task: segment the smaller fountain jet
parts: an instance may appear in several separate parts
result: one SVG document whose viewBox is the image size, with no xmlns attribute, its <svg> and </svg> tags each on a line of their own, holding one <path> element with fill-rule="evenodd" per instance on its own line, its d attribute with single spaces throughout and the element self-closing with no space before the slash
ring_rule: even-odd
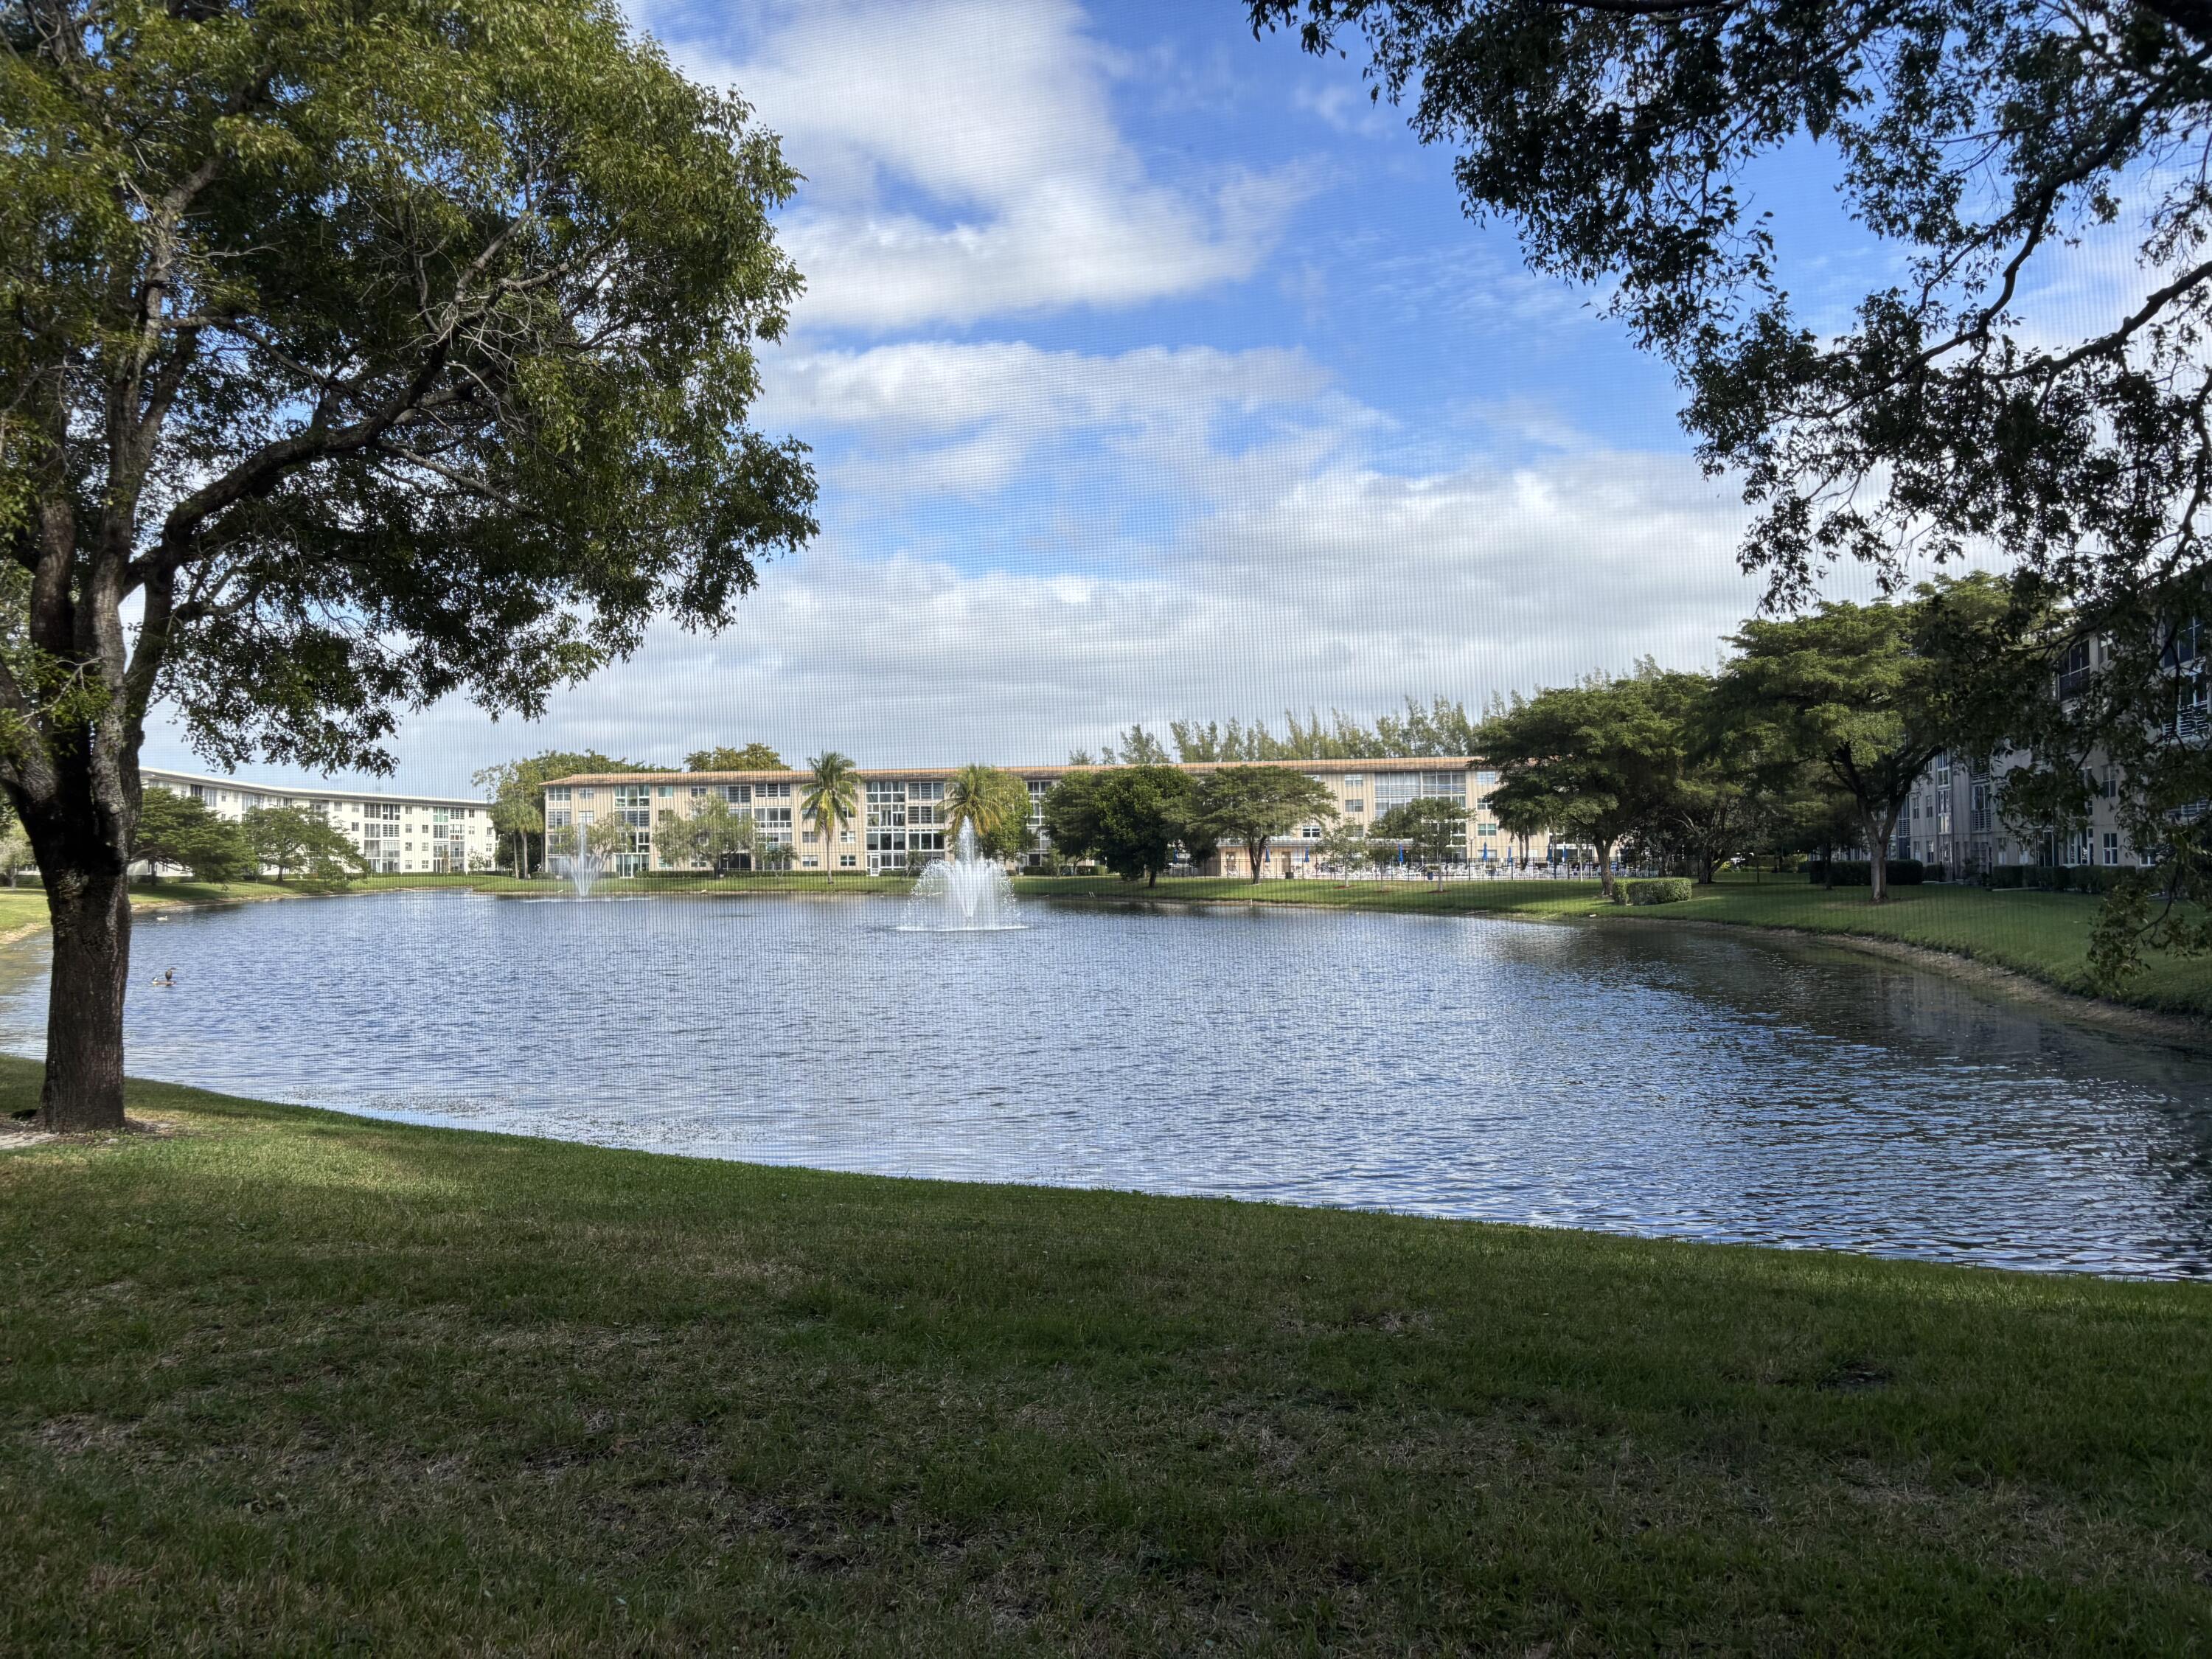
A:
<svg viewBox="0 0 2212 1659">
<path fill-rule="evenodd" d="M 1014 916 L 1016 902 L 1009 878 L 995 861 L 977 857 L 972 822 L 963 820 L 958 831 L 955 858 L 934 860 L 924 871 L 912 892 L 902 931 L 987 931 L 1020 928 L 1023 925 Z"/>
<path fill-rule="evenodd" d="M 558 873 L 571 882 L 577 897 L 587 898 L 593 884 L 607 868 L 608 858 L 605 853 L 585 848 L 574 854 L 556 854 L 550 860 Z"/>
</svg>

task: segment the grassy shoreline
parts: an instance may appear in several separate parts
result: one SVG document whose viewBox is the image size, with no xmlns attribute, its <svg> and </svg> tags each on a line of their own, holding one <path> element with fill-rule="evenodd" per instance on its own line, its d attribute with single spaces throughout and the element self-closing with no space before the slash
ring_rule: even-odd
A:
<svg viewBox="0 0 2212 1659">
<path fill-rule="evenodd" d="M 671 1158 L 363 1121 L 138 1084 L 132 1109 L 182 1132 L 0 1152 L 0 1243 L 16 1268 L 0 1293 L 0 1545 L 12 1564 L 0 1632 L 5 1650 L 1060 1652 L 2184 1652 L 2203 1644 L 2212 1607 L 2212 1291 L 1217 1201 L 885 1180 Z M 27 1104 L 35 1068 L 7 1061 L 0 1098 Z"/>
<path fill-rule="evenodd" d="M 2084 1004 L 2172 1018 L 2165 1035 L 2197 1038 L 2211 1032 L 2212 960 L 2152 957 L 2142 975 L 2116 992 L 2100 994 L 2086 974 L 2087 946 L 2099 901 L 2091 896 L 1940 884 L 1896 889 L 1888 905 L 1874 907 L 1861 890 L 1824 890 L 1798 878 L 1726 879 L 1683 903 L 1658 907 L 1616 907 L 1602 902 L 1596 883 L 1501 879 L 1456 883 L 1281 881 L 1182 878 L 1146 888 L 1106 878 L 1019 878 L 1018 894 L 1121 902 L 1258 903 L 1642 926 L 1685 922 L 1822 935 L 1928 953 L 1915 959 L 1942 970 L 1948 959 L 2010 973 Z M 602 887 L 612 894 L 832 896 L 903 896 L 912 886 L 908 878 L 842 877 L 833 886 L 817 876 L 764 878 L 609 879 Z M 214 884 L 171 881 L 133 891 L 140 907 L 248 902 L 319 896 L 308 887 L 262 882 Z M 344 890 L 351 894 L 448 887 L 511 896 L 547 893 L 554 884 L 495 876 L 374 876 Z M 0 945 L 44 927 L 44 897 L 34 889 L 0 890 Z"/>
</svg>

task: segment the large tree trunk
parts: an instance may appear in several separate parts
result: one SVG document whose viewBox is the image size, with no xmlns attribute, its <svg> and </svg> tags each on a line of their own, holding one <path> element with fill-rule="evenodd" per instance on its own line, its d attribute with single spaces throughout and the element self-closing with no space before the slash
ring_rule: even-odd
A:
<svg viewBox="0 0 2212 1659">
<path fill-rule="evenodd" d="M 1872 903 L 1878 905 L 1886 902 L 1887 897 L 1887 867 L 1889 837 L 1893 830 L 1893 822 L 1885 826 L 1869 810 L 1864 815 L 1865 833 L 1869 843 L 1869 879 Z"/>
<path fill-rule="evenodd" d="M 46 1067 L 40 1102 L 42 1127 L 63 1132 L 117 1131 L 124 1127 L 123 1017 L 130 957 L 130 907 L 126 870 L 61 868 L 58 859 L 41 855 L 41 869 L 52 924 L 52 966 Z"/>
<path fill-rule="evenodd" d="M 1615 887 L 1612 863 L 1613 842 L 1609 839 L 1595 841 L 1595 850 L 1598 855 L 1602 896 L 1610 902 L 1615 896 Z"/>
<path fill-rule="evenodd" d="M 1251 866 L 1250 882 L 1256 884 L 1262 879 L 1262 862 L 1267 844 L 1265 841 L 1246 842 L 1246 848 Z"/>
</svg>

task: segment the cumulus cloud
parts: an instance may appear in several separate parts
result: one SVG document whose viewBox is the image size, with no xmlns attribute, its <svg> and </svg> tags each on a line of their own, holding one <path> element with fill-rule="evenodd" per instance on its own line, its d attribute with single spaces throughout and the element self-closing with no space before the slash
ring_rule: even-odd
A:
<svg viewBox="0 0 2212 1659">
<path fill-rule="evenodd" d="M 732 629 L 714 640 L 660 629 L 637 659 L 558 697 L 544 726 L 487 726 L 472 708 L 445 707 L 410 720 L 400 747 L 413 787 L 461 787 L 473 768 L 557 742 L 670 763 L 703 744 L 765 738 L 792 759 L 834 745 L 872 765 L 1055 762 L 1133 719 L 1278 715 L 1285 706 L 1372 714 L 1438 690 L 1477 706 L 1492 693 L 1560 683 L 1594 669 L 1623 670 L 1648 651 L 1669 665 L 1711 665 L 1723 632 L 1756 605 L 1759 590 L 1733 564 L 1741 510 L 1683 458 L 1599 451 L 1505 468 L 1474 464 L 1449 473 L 1402 477 L 1350 462 L 1194 520 L 1152 566 L 1103 574 L 963 569 L 943 559 L 860 555 L 835 539 L 771 572 Z M 158 738 L 153 750 L 176 760 L 173 739 Z"/>
<path fill-rule="evenodd" d="M 1117 307 L 1194 292 L 1251 274 L 1308 185 L 1298 172 L 1222 167 L 1206 178 L 1162 183 L 1119 131 L 1109 97 L 1116 59 L 1092 37 L 1073 0 L 848 0 L 779 9 L 771 26 L 735 46 L 688 33 L 697 15 L 679 6 L 647 9 L 688 73 L 738 90 L 785 141 L 787 154 L 810 180 L 781 233 L 810 284 L 795 315 L 803 326 L 883 330 L 1077 307 Z"/>
</svg>

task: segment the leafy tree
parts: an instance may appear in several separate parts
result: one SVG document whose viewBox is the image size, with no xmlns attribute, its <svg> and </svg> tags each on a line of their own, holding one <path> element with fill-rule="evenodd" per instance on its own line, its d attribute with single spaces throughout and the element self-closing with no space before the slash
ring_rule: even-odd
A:
<svg viewBox="0 0 2212 1659">
<path fill-rule="evenodd" d="M 601 820 L 588 825 L 574 824 L 550 829 L 546 835 L 546 851 L 548 858 L 573 858 L 583 854 L 610 860 L 631 850 L 630 829 L 612 820 Z"/>
<path fill-rule="evenodd" d="M 1006 860 L 1018 859 L 1028 850 L 1030 798 L 1026 782 L 1011 774 L 978 763 L 963 767 L 946 787 L 943 817 L 949 842 L 963 823 L 973 823 L 977 847 L 986 856 Z"/>
<path fill-rule="evenodd" d="M 1540 798 L 1510 798 L 1502 800 L 1494 793 L 1488 799 L 1488 809 L 1504 833 L 1520 843 L 1520 864 L 1525 869 L 1529 860 L 1529 842 L 1536 834 L 1547 834 L 1555 828 L 1549 815 L 1549 804 Z"/>
<path fill-rule="evenodd" d="M 1598 854 L 1602 892 L 1613 896 L 1613 856 L 1621 841 L 1655 823 L 1670 803 L 1680 764 L 1680 729 L 1656 702 L 1647 679 L 1598 678 L 1576 686 L 1547 690 L 1527 700 L 1518 696 L 1486 720 L 1478 738 L 1478 750 L 1498 767 L 1501 781 L 1491 798 L 1493 811 L 1519 822 L 1540 822 L 1562 833 L 1590 841 Z"/>
<path fill-rule="evenodd" d="M 149 863 L 149 884 L 156 883 L 163 865 L 187 868 L 196 879 L 212 883 L 239 879 L 254 870 L 253 854 L 239 827 L 207 807 L 203 800 L 159 787 L 145 792 L 134 838 L 133 856 Z"/>
<path fill-rule="evenodd" d="M 1458 800 L 1440 797 L 1422 797 L 1397 805 L 1376 817 L 1368 831 L 1372 842 L 1404 846 L 1419 862 L 1427 866 L 1451 862 L 1455 842 L 1464 837 L 1468 821 L 1465 805 Z"/>
<path fill-rule="evenodd" d="M 718 871 L 727 858 L 757 853 L 760 838 L 757 825 L 751 812 L 733 811 L 726 798 L 715 793 L 693 802 L 689 816 L 666 815 L 659 819 L 654 831 L 656 851 L 664 867 L 684 867 L 700 861 Z"/>
<path fill-rule="evenodd" d="M 1176 846 L 1182 841 L 1193 813 L 1197 790 L 1191 776 L 1168 764 L 1146 764 L 1112 772 L 1073 774 L 1061 779 L 1046 796 L 1043 805 L 1045 829 L 1055 850 L 1071 858 L 1093 858 L 1126 882 L 1144 879 L 1149 886 L 1171 864 Z"/>
<path fill-rule="evenodd" d="M 1305 46 L 1326 52 L 1350 32 L 1364 37 L 1377 93 L 1414 96 L 1414 132 L 1459 151 L 1455 173 L 1469 215 L 1511 219 L 1534 267 L 1579 283 L 1603 283 L 1635 339 L 1673 365 L 1688 392 L 1684 418 L 1710 465 L 1737 470 L 1759 514 L 1742 550 L 1790 594 L 1838 557 L 1865 558 L 1896 583 L 1908 556 L 1958 557 L 1992 541 L 2076 605 L 2092 629 L 2119 623 L 2135 599 L 2206 574 L 2201 501 L 2212 478 L 2212 358 L 2203 350 L 2212 316 L 2212 201 L 2197 173 L 2212 119 L 2212 8 L 2197 0 L 1251 0 L 1256 27 L 1302 23 Z M 1788 151 L 1827 160 L 1845 214 L 1888 246 L 1867 264 L 1880 275 L 1846 324 L 1808 323 L 1792 309 L 1785 249 L 1753 189 L 1761 160 Z M 2039 303 L 2069 248 L 2093 231 L 2127 239 L 2136 270 L 2094 298 Z M 2146 630 L 2121 647 L 2155 662 L 2161 642 Z"/>
<path fill-rule="evenodd" d="M 367 866 L 355 846 L 321 814 L 303 807 L 260 807 L 245 812 L 239 828 L 255 867 L 271 871 L 281 884 L 289 873 L 306 872 L 317 881 L 342 881 L 355 874 L 366 873 Z"/>
<path fill-rule="evenodd" d="M 1825 767 L 1808 765 L 1777 791 L 1765 804 L 1765 842 L 1771 851 L 1781 855 L 1808 855 L 1826 870 L 1826 885 L 1833 886 L 1833 866 L 1838 859 L 1865 851 L 1863 816 L 1855 798 L 1835 783 Z"/>
<path fill-rule="evenodd" d="M 1111 742 L 1102 747 L 1101 758 L 1103 764 L 1130 766 L 1169 764 L 1170 757 L 1164 745 L 1139 722 L 1129 726 L 1121 735 L 1119 751 Z"/>
<path fill-rule="evenodd" d="M 832 749 L 806 762 L 810 777 L 802 787 L 799 804 L 802 820 L 812 824 L 823 846 L 823 864 L 826 879 L 834 885 L 836 834 L 851 823 L 858 810 L 859 781 L 857 764 L 849 757 Z"/>
<path fill-rule="evenodd" d="M 686 770 L 696 772 L 781 771 L 787 769 L 779 753 L 768 744 L 755 740 L 740 748 L 719 746 L 692 752 L 685 759 Z"/>
<path fill-rule="evenodd" d="M 2212 130 L 2212 7 L 2196 0 L 1250 0 L 1256 27 L 1299 24 L 1312 51 L 1364 36 L 1377 93 L 1413 97 L 1414 131 L 1459 151 L 1455 175 L 1469 214 L 1512 219 L 1537 270 L 1604 287 L 1635 338 L 1673 365 L 1687 393 L 1683 418 L 1709 465 L 1739 476 L 1757 512 L 1741 550 L 1783 599 L 1803 603 L 1820 570 L 1841 559 L 1869 561 L 1893 592 L 1911 560 L 1957 561 L 1998 546 L 2021 573 L 2025 611 L 2064 611 L 2090 683 L 2042 721 L 2029 774 L 2008 785 L 2010 810 L 2062 821 L 2087 809 L 2077 779 L 2082 756 L 2101 750 L 2123 781 L 2116 809 L 2137 849 L 2157 855 L 2165 906 L 2154 919 L 2140 888 L 2100 921 L 2099 973 L 2124 974 L 2144 943 L 2212 951 L 2212 750 L 2196 738 L 2203 680 L 2195 642 L 2212 608 L 2204 504 L 2212 498 L 2211 200 L 2200 167 Z M 1887 245 L 1865 266 L 1879 274 L 1842 325 L 1792 309 L 1790 254 L 1753 189 L 1765 160 L 1788 151 L 1794 175 L 1825 159 L 1847 216 Z M 2059 262 L 2089 237 L 2131 252 L 2132 268 L 2085 297 Z M 2042 696 L 2034 670 L 2014 684 L 2023 701 Z"/>
<path fill-rule="evenodd" d="M 1371 860 L 1375 849 L 1365 826 L 1353 819 L 1340 819 L 1332 824 L 1315 849 L 1319 859 L 1326 866 L 1348 870 Z"/>
<path fill-rule="evenodd" d="M 794 177 L 739 102 L 684 80 L 609 0 L 355 0 L 353 4 L 0 0 L 0 568 L 15 574 L 0 586 L 0 780 L 38 849 L 54 927 L 43 1117 L 72 1130 L 121 1125 L 130 854 L 143 799 L 137 755 L 157 694 L 202 754 L 226 764 L 258 755 L 315 767 L 387 769 L 396 708 L 453 693 L 535 714 L 551 690 L 634 649 L 656 613 L 712 629 L 727 620 L 764 554 L 810 535 L 812 476 L 799 446 L 770 444 L 744 425 L 758 380 L 754 342 L 778 335 L 799 278 L 774 242 L 769 216 Z"/>
<path fill-rule="evenodd" d="M 0 873 L 4 873 L 10 889 L 17 888 L 21 871 L 34 866 L 36 855 L 20 822 L 9 822 L 0 831 Z"/>
<path fill-rule="evenodd" d="M 1474 727 L 1462 703 L 1437 695 L 1426 709 L 1408 695 L 1403 717 L 1379 716 L 1371 728 L 1334 709 L 1327 723 L 1313 711 L 1303 724 L 1292 712 L 1285 711 L 1285 736 L 1278 738 L 1262 720 L 1247 727 L 1233 718 L 1224 726 L 1214 722 L 1170 721 L 1170 732 L 1182 763 L 1197 763 L 1379 757 L 1463 757 L 1472 753 Z"/>
<path fill-rule="evenodd" d="M 514 875 L 525 878 L 545 855 L 543 788 L 547 782 L 577 775 L 635 773 L 653 769 L 626 760 L 615 759 L 596 752 L 549 750 L 534 757 L 483 769 L 472 775 L 476 786 L 491 790 L 489 815 L 494 830 L 510 848 Z"/>
<path fill-rule="evenodd" d="M 1042 806 L 1043 832 L 1056 856 L 1067 861 L 1103 860 L 1097 804 L 1098 788 L 1106 774 L 1096 771 L 1073 771 L 1060 777 L 1046 793 Z M 1071 760 L 1071 766 L 1096 766 L 1095 761 Z"/>
<path fill-rule="evenodd" d="M 1911 790 L 1936 754 L 1951 747 L 1972 747 L 2005 724 L 2015 687 L 2029 677 L 2012 596 L 1995 580 L 1978 576 L 1960 582 L 1923 585 L 1910 602 L 1868 605 L 1832 601 L 1798 618 L 1749 620 L 1732 641 L 1740 654 L 1723 671 L 1715 696 L 1724 716 L 1763 722 L 1782 744 L 1820 765 L 1857 805 L 1863 841 L 1869 852 L 1872 902 L 1887 899 L 1885 854 Z"/>
<path fill-rule="evenodd" d="M 1334 791 L 1322 782 L 1285 766 L 1228 766 L 1203 776 L 1196 788 L 1191 821 L 1197 834 L 1239 844 L 1247 851 L 1254 883 L 1259 881 L 1268 842 L 1304 823 L 1318 820 L 1332 823 L 1340 814 Z"/>
<path fill-rule="evenodd" d="M 1714 676 L 1698 672 L 1662 672 L 1647 660 L 1638 671 L 1656 709 L 1674 726 L 1678 764 L 1672 790 L 1644 834 L 1657 850 L 1692 865 L 1698 883 L 1711 884 L 1719 864 L 1749 849 L 1770 826 L 1771 803 L 1799 776 L 1803 763 L 1785 731 L 1755 711 L 1723 699 Z"/>
</svg>

